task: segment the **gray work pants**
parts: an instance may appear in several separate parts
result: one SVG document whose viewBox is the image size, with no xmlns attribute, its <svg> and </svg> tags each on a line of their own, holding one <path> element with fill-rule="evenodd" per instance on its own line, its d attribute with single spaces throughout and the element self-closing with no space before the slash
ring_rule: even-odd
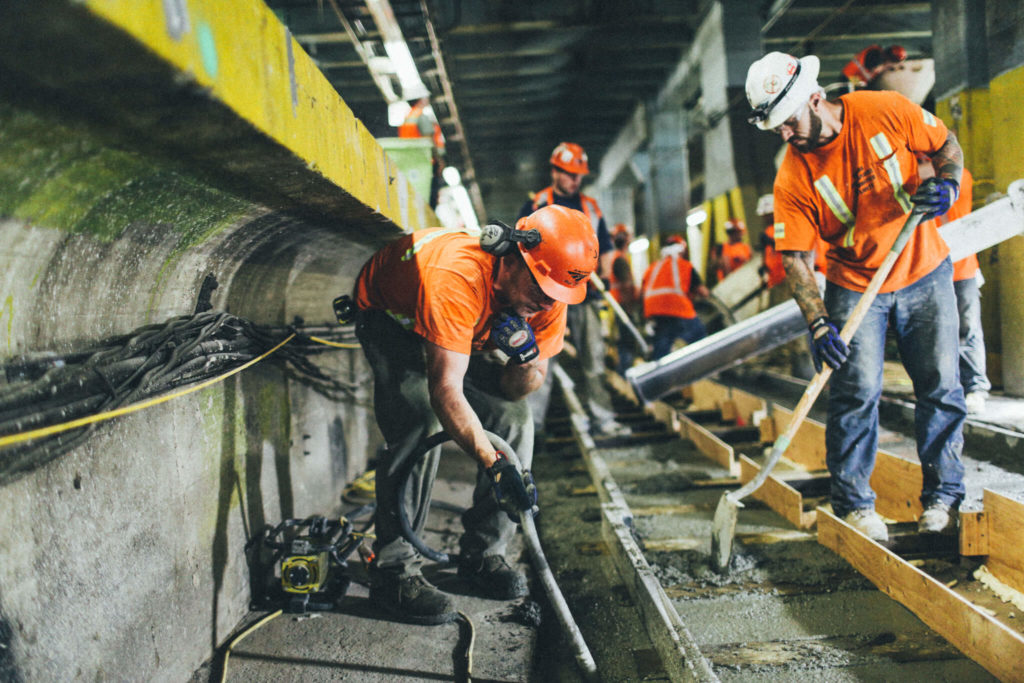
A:
<svg viewBox="0 0 1024 683">
<path fill-rule="evenodd" d="M 396 472 L 424 438 L 440 430 L 441 426 L 430 404 L 423 339 L 405 330 L 384 312 L 371 310 L 357 312 L 356 333 L 374 375 L 374 407 L 376 419 L 387 445 L 376 470 L 375 552 L 377 569 L 405 576 L 417 574 L 425 559 L 402 537 L 396 509 Z M 525 400 L 511 401 L 496 394 L 498 373 L 492 363 L 473 356 L 464 383 L 464 393 L 484 428 L 507 440 L 525 469 L 532 463 L 534 431 L 529 407 Z M 497 506 L 491 493 L 491 483 L 482 466 L 477 465 L 477 478 L 472 505 L 463 516 L 464 533 L 460 540 L 460 553 L 474 556 L 503 554 L 516 526 Z M 410 474 L 404 505 L 412 527 L 418 535 L 425 525 L 441 449 L 435 448 L 421 459 Z"/>
<path fill-rule="evenodd" d="M 596 302 L 586 301 L 580 304 L 568 306 L 567 323 L 570 339 L 577 351 L 582 381 L 576 388 L 576 392 L 590 417 L 599 424 L 614 418 L 614 412 L 611 407 L 611 399 L 603 384 L 603 377 L 605 370 L 604 360 L 606 349 Z"/>
</svg>

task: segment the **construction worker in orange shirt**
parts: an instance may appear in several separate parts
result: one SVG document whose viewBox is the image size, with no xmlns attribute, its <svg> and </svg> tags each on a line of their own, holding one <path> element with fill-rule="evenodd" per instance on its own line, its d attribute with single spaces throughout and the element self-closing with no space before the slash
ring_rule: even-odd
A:
<svg viewBox="0 0 1024 683">
<path fill-rule="evenodd" d="M 374 414 L 388 447 L 377 466 L 374 559 L 370 567 L 370 601 L 407 621 L 424 624 L 448 623 L 457 616 L 451 598 L 428 583 L 419 570 L 424 560 L 402 535 L 397 510 L 397 471 L 427 436 L 443 429 L 479 465 L 472 507 L 464 514 L 457 573 L 494 599 L 512 599 L 527 594 L 525 577 L 507 564 L 504 554 L 521 512 L 535 507 L 537 493 L 528 474 L 522 473 L 489 441 L 485 429 L 504 438 L 527 469 L 532 461 L 533 420 L 524 397 L 544 383 L 550 359 L 562 349 L 567 306 L 584 300 L 587 280 L 597 267 L 598 243 L 591 224 L 582 213 L 551 205 L 517 222 L 514 228 L 494 223 L 478 234 L 439 228 L 418 231 L 402 237 L 377 252 L 361 269 L 354 291 L 356 332 L 374 375 Z M 425 524 L 440 449 L 436 447 L 412 469 L 410 492 L 403 500 L 415 533 Z M 492 361 L 495 355 L 508 360 L 502 365 Z"/>
<path fill-rule="evenodd" d="M 965 403 L 969 416 L 983 413 L 991 385 L 986 370 L 985 344 L 981 320 L 980 288 L 984 281 L 976 253 L 953 263 L 953 279 L 959 317 L 959 359 L 960 381 L 965 393 Z M 973 178 L 968 169 L 963 168 L 960 195 L 947 214 L 935 219 L 939 226 L 967 215 L 971 212 L 973 199 Z M 934 169 L 929 158 L 918 156 L 920 178 L 924 180 L 934 176 Z"/>
<path fill-rule="evenodd" d="M 619 223 L 612 229 L 612 237 L 615 248 L 610 269 L 608 290 L 624 311 L 635 323 L 640 301 L 639 292 L 633 275 L 630 255 L 628 249 L 632 236 L 629 226 Z M 632 365 L 635 355 L 634 347 L 635 342 L 631 335 L 626 332 L 621 325 L 618 325 L 617 350 L 618 359 L 617 370 L 622 375 Z"/>
<path fill-rule="evenodd" d="M 591 432 L 602 435 L 615 435 L 629 433 L 628 428 L 616 421 L 611 406 L 611 398 L 603 384 L 605 346 L 598 310 L 603 304 L 602 295 L 591 286 L 585 301 L 568 309 L 568 324 L 571 341 L 577 352 L 583 381 L 576 385 L 576 390 L 589 418 Z M 552 184 L 538 192 L 520 208 L 519 217 L 524 217 L 545 206 L 558 205 L 582 212 L 588 219 L 597 237 L 600 250 L 599 275 L 606 276 L 609 271 L 613 254 L 613 244 L 604 218 L 596 200 L 580 192 L 584 177 L 590 172 L 587 154 L 579 144 L 563 141 L 555 147 L 549 159 Z M 542 421 L 547 402 L 549 386 L 536 393 L 533 404 L 537 419 Z"/>
<path fill-rule="evenodd" d="M 751 259 L 752 254 L 750 246 L 743 241 L 743 236 L 746 232 L 746 226 L 742 220 L 734 219 L 728 219 L 725 226 L 728 238 L 727 242 L 718 246 L 713 264 L 719 282 Z"/>
<path fill-rule="evenodd" d="M 677 339 L 692 343 L 707 336 L 706 327 L 697 315 L 692 299 L 696 297 L 705 298 L 709 294 L 700 277 L 687 258 L 687 244 L 680 235 L 672 235 L 667 238 L 660 252 L 660 258 L 648 266 L 643 276 L 641 289 L 645 319 L 653 323 L 654 328 L 651 354 L 653 360 L 668 355 Z"/>
<path fill-rule="evenodd" d="M 813 54 L 800 59 L 775 51 L 753 63 L 747 73 L 746 94 L 753 111 L 749 120 L 760 129 L 778 133 L 789 146 L 774 184 L 775 243 L 783 258 L 788 285 L 808 323 L 812 357 L 819 370 L 825 362 L 834 369 L 829 393 L 826 438 L 827 463 L 831 476 L 831 502 L 835 514 L 877 542 L 888 539 L 888 528 L 874 510 L 875 495 L 869 484 L 878 445 L 878 402 L 881 394 L 886 331 L 894 333 L 904 366 L 913 381 L 916 399 L 917 448 L 924 475 L 918 531 L 928 533 L 955 530 L 956 511 L 963 498 L 962 427 L 967 413 L 957 368 L 958 326 L 949 250 L 932 222 L 916 228 L 847 348 L 839 333 L 916 204 L 928 219 L 946 214 L 959 195 L 963 154 L 956 139 L 936 117 L 896 92 L 856 91 L 829 102 L 817 81 L 819 61 Z M 815 281 L 810 257 L 818 235 L 829 243 L 824 300 Z M 937 176 L 921 182 L 915 152 L 929 156 Z"/>
</svg>

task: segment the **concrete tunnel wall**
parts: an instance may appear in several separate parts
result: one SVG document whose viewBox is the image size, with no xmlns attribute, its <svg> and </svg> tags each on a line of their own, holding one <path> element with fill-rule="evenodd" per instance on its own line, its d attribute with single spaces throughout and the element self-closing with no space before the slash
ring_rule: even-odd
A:
<svg viewBox="0 0 1024 683">
<path fill-rule="evenodd" d="M 323 148 L 361 162 L 352 179 L 331 177 L 329 163 L 288 140 L 277 139 L 259 117 L 212 84 L 196 95 L 194 71 L 168 57 L 156 57 L 144 38 L 77 3 L 43 0 L 0 11 L 0 165 L 0 349 L 5 360 L 27 353 L 82 351 L 103 339 L 194 312 L 206 277 L 217 278 L 211 306 L 265 325 L 284 327 L 298 316 L 311 326 L 333 322 L 330 299 L 351 287 L 359 268 L 376 246 L 399 234 L 398 221 L 415 228 L 434 217 L 403 190 L 406 183 L 362 128 L 355 142 L 337 137 L 361 129 L 316 71 L 299 84 L 340 130 L 321 130 Z M 328 400 L 269 359 L 212 387 L 100 425 L 82 445 L 0 487 L 0 680 L 186 680 L 248 612 L 251 588 L 243 546 L 254 531 L 285 518 L 335 512 L 343 485 L 363 470 L 380 441 L 369 405 L 368 369 L 359 350 L 339 350 L 317 356 L 314 363 L 333 377 L 360 387 L 349 401 Z M 220 5 L 226 30 L 245 37 L 248 22 L 264 27 L 274 19 L 260 3 L 226 0 Z M 83 56 L 107 82 L 72 83 L 60 80 Z M 251 46 L 281 55 L 282 30 Z M 55 65 L 45 45 L 59 38 L 66 47 Z M 158 1 L 132 4 L 132 20 L 142 6 L 160 9 Z"/>
</svg>

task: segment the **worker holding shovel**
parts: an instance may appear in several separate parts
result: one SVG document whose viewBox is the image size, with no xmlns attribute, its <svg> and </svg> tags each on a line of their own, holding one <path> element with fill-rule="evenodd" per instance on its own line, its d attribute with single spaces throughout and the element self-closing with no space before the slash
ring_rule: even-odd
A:
<svg viewBox="0 0 1024 683">
<path fill-rule="evenodd" d="M 817 82 L 819 59 L 772 52 L 754 63 L 747 72 L 746 93 L 754 110 L 750 120 L 760 129 L 778 133 L 789 146 L 775 181 L 775 243 L 783 258 L 787 283 L 809 325 L 812 355 L 819 372 L 824 364 L 834 370 L 829 394 L 826 439 L 828 468 L 831 475 L 831 501 L 835 514 L 877 542 L 889 538 L 886 526 L 874 510 L 875 496 L 869 485 L 878 444 L 878 403 L 882 388 L 884 351 L 887 327 L 894 333 L 902 361 L 913 382 L 916 399 L 916 441 L 923 472 L 921 532 L 946 532 L 956 527 L 956 511 L 963 497 L 962 430 L 966 409 L 958 375 L 958 317 L 948 248 L 931 221 L 909 231 L 901 252 L 892 246 L 911 214 L 927 219 L 944 214 L 957 198 L 963 163 L 960 145 L 939 119 L 896 92 L 857 91 L 829 102 Z M 818 235 L 828 243 L 825 295 L 820 297 L 809 258 Z M 839 332 L 863 297 L 871 300 L 848 346 Z M 927 154 L 936 170 L 936 177 L 920 182 L 915 152 Z M 884 264 L 889 270 L 879 288 L 868 287 Z"/>
</svg>

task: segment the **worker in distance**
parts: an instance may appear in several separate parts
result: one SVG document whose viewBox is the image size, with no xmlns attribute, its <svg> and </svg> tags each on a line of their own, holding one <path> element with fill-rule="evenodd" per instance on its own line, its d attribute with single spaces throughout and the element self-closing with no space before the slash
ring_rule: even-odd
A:
<svg viewBox="0 0 1024 683">
<path fill-rule="evenodd" d="M 488 439 L 485 429 L 506 440 L 526 469 L 533 459 L 534 422 L 525 397 L 544 383 L 550 359 L 562 349 L 567 305 L 580 303 L 586 295 L 586 282 L 598 265 L 598 241 L 584 213 L 552 205 L 519 220 L 513 228 L 500 224 L 487 225 L 482 232 L 437 228 L 413 232 L 382 248 L 363 267 L 355 284 L 356 332 L 373 373 L 375 417 L 386 442 L 386 452 L 377 466 L 374 559 L 370 567 L 370 600 L 387 611 L 413 623 L 438 624 L 452 621 L 457 613 L 450 597 L 427 582 L 420 572 L 424 559 L 402 535 L 396 508 L 396 471 L 426 437 L 442 429 L 480 465 L 472 505 L 463 516 L 464 532 L 459 542 L 458 574 L 493 598 L 512 599 L 527 594 L 526 578 L 507 563 L 504 554 L 522 511 L 536 510 L 536 489 L 529 474 L 520 472 Z M 415 467 L 405 508 L 417 534 L 425 522 L 440 451 L 437 447 Z M 495 350 L 508 360 L 502 365 L 491 361 Z"/>
<path fill-rule="evenodd" d="M 808 324 L 812 355 L 819 371 L 824 362 L 836 370 L 830 385 L 826 434 L 827 463 L 831 476 L 831 502 L 836 515 L 876 541 L 888 540 L 888 528 L 874 510 L 875 495 L 869 484 L 878 444 L 878 404 L 881 393 L 886 329 L 894 333 L 903 363 L 914 384 L 917 451 L 924 471 L 919 532 L 946 532 L 956 528 L 956 511 L 965 494 L 961 456 L 966 408 L 958 374 L 958 317 L 948 248 L 930 219 L 945 214 L 958 197 L 964 156 L 955 137 L 937 117 L 896 92 L 856 91 L 829 102 L 818 83 L 819 59 L 772 52 L 753 63 L 747 73 L 746 94 L 753 111 L 749 121 L 762 130 L 779 134 L 789 146 L 774 183 L 774 240 L 783 260 L 788 285 Z M 839 333 L 915 205 L 925 211 L 925 221 L 914 231 L 848 347 Z M 827 243 L 826 287 L 823 299 L 813 276 L 811 256 L 818 235 Z M 935 169 L 935 176 L 921 182 L 915 153 L 927 155 Z"/>
</svg>

